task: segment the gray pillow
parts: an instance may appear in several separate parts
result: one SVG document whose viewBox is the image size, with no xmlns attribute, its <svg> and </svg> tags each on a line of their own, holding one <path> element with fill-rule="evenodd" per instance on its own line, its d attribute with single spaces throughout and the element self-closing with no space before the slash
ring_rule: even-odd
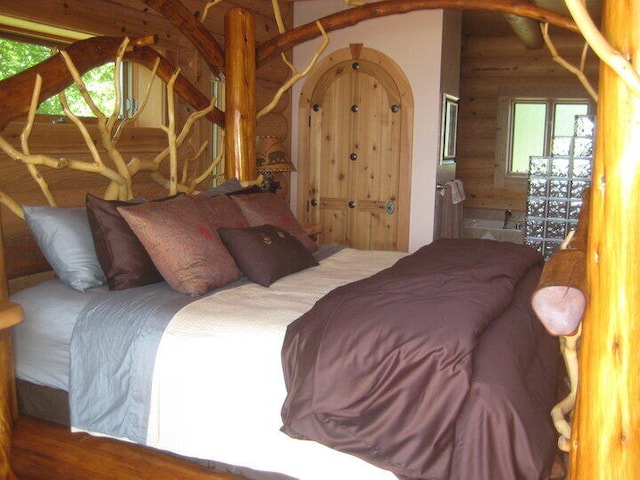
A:
<svg viewBox="0 0 640 480">
<path fill-rule="evenodd" d="M 242 185 L 237 178 L 232 178 L 227 180 L 219 185 L 210 189 L 204 191 L 199 194 L 201 195 L 211 197 L 224 194 L 232 193 L 238 191 L 242 189 Z"/>
<path fill-rule="evenodd" d="M 73 289 L 81 291 L 106 284 L 106 277 L 98 261 L 85 208 L 61 208 L 45 206 L 23 206 L 25 219 L 37 242 L 43 254 L 61 281 Z"/>
</svg>

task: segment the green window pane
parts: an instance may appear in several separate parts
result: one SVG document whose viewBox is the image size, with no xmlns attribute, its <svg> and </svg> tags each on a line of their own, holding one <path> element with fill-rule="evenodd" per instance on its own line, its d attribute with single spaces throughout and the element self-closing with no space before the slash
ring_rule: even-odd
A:
<svg viewBox="0 0 640 480">
<path fill-rule="evenodd" d="M 0 39 L 0 80 L 7 78 L 43 61 L 50 57 L 52 53 L 52 47 L 4 39 Z M 94 69 L 86 73 L 82 78 L 94 102 L 103 113 L 110 116 L 115 104 L 115 88 L 114 83 L 115 65 L 111 63 Z M 78 116 L 89 117 L 94 115 L 82 97 L 77 87 L 74 85 L 66 89 L 67 100 L 71 111 Z M 63 110 L 57 95 L 43 101 L 37 110 L 38 114 L 63 115 Z"/>
<path fill-rule="evenodd" d="M 510 171 L 516 173 L 527 173 L 529 168 L 529 157 L 543 155 L 544 151 L 547 107 L 546 103 L 515 103 L 514 106 L 511 154 L 511 166 Z"/>
<path fill-rule="evenodd" d="M 554 119 L 553 136 L 573 136 L 575 124 L 575 115 L 588 115 L 588 103 L 556 103 L 554 111 Z"/>
<path fill-rule="evenodd" d="M 7 78 L 45 60 L 51 56 L 51 48 L 49 47 L 4 39 L 0 39 L 0 80 Z"/>
</svg>

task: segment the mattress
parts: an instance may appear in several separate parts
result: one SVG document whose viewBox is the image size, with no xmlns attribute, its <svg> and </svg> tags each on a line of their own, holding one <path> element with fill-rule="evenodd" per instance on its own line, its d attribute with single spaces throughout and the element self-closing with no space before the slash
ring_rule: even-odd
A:
<svg viewBox="0 0 640 480">
<path fill-rule="evenodd" d="M 371 261 L 369 252 L 344 249 L 319 262 L 321 266 L 283 278 L 267 289 L 244 280 L 237 287 L 215 292 L 182 308 L 167 328 L 158 353 L 162 369 L 154 375 L 148 440 L 138 442 L 185 456 L 230 465 L 240 465 L 249 469 L 238 470 L 248 478 L 353 479 L 388 480 L 396 478 L 391 472 L 375 467 L 359 459 L 316 443 L 292 439 L 280 431 L 280 409 L 285 393 L 280 363 L 281 340 L 287 324 L 308 309 L 323 295 L 339 285 L 360 279 L 392 264 L 405 254 L 398 252 L 379 252 L 377 260 Z M 25 306 L 25 321 L 15 332 L 17 375 L 19 379 L 63 390 L 69 390 L 69 348 L 76 322 L 105 296 L 104 290 L 81 293 L 70 290 L 55 279 L 15 295 L 12 300 Z M 253 309 L 241 315 L 276 317 L 277 328 L 267 328 L 275 341 L 268 350 L 271 378 L 261 378 L 261 383 L 251 387 L 255 410 L 245 415 L 230 413 L 235 406 L 227 400 L 202 406 L 197 392 L 214 390 L 214 397 L 225 399 L 225 390 L 245 387 L 241 374 L 214 369 L 213 365 L 228 365 L 229 357 L 219 353 L 204 360 L 214 359 L 214 363 L 206 363 L 205 376 L 195 370 L 184 374 L 188 369 L 183 365 L 189 353 L 201 351 L 197 348 L 187 347 L 178 354 L 172 353 L 182 342 L 185 332 L 210 329 L 210 319 L 222 311 L 222 294 L 231 296 L 224 307 L 231 311 L 238 302 L 233 297 L 249 299 Z M 266 293 L 284 303 L 285 319 L 258 297 Z M 258 351 L 262 342 L 258 339 L 248 356 L 261 363 Z M 179 426 L 186 421 L 200 426 L 192 435 Z M 122 436 L 90 427 L 75 429 L 116 437 Z M 185 396 L 192 399 L 193 410 L 180 405 Z M 193 315 L 203 305 L 209 305 L 204 316 Z M 287 299 L 287 290 L 297 290 L 299 296 Z M 245 362 L 246 375 L 256 375 Z M 193 384 L 193 389 L 187 394 L 185 382 Z M 339 266 L 346 257 L 350 258 L 346 268 Z M 250 339 L 252 328 L 261 329 L 255 321 L 248 334 Z M 221 340 L 215 350 L 222 349 L 226 342 Z M 277 386 L 275 395 L 268 392 L 273 386 Z M 236 335 L 229 330 L 223 335 Z M 163 283 L 157 288 L 168 288 Z M 170 407 L 176 409 L 167 415 Z"/>
</svg>

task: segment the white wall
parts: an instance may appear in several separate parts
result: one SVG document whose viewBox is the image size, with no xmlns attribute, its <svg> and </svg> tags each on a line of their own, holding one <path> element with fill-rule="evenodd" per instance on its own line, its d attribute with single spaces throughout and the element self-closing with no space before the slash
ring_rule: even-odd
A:
<svg viewBox="0 0 640 480">
<path fill-rule="evenodd" d="M 424 10 L 402 14 L 368 20 L 347 28 L 329 33 L 330 42 L 323 55 L 348 47 L 352 43 L 363 43 L 365 47 L 378 50 L 394 60 L 404 72 L 412 87 L 415 104 L 411 190 L 411 205 L 409 250 L 413 251 L 433 240 L 434 212 L 436 172 L 439 161 L 441 78 L 441 69 L 444 15 L 442 10 Z M 294 26 L 302 25 L 345 8 L 343 0 L 310 0 L 294 4 Z M 315 39 L 295 48 L 293 56 L 296 68 L 301 69 L 305 67 L 320 43 L 320 39 Z M 292 152 L 297 152 L 298 126 L 298 105 L 304 80 L 294 86 L 292 93 Z M 297 188 L 292 188 L 292 205 L 296 205 Z M 292 178 L 292 185 L 296 185 L 295 173 Z"/>
</svg>

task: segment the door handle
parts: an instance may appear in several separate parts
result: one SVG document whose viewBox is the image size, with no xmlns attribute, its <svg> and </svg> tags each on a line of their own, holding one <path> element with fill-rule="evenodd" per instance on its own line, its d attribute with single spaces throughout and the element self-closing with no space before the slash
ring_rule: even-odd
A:
<svg viewBox="0 0 640 480">
<path fill-rule="evenodd" d="M 356 202 L 354 201 L 349 201 L 348 203 L 348 207 L 351 208 L 355 208 L 356 206 Z"/>
<path fill-rule="evenodd" d="M 388 215 L 392 215 L 395 211 L 395 202 L 390 200 L 386 202 L 386 204 L 381 203 L 377 203 L 376 206 L 377 208 L 384 209 Z"/>
<path fill-rule="evenodd" d="M 312 198 L 310 202 L 311 206 L 315 206 L 314 207 L 318 205 L 318 200 L 316 198 Z"/>
</svg>

